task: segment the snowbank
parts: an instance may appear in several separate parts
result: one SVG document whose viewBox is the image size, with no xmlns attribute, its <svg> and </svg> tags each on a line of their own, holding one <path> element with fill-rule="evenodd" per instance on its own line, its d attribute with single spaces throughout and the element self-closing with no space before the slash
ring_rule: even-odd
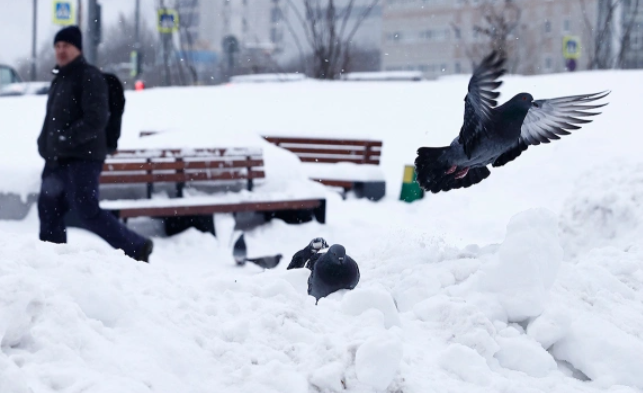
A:
<svg viewBox="0 0 643 393">
<path fill-rule="evenodd" d="M 151 265 L 134 262 L 85 232 L 71 230 L 70 245 L 58 246 L 37 242 L 32 236 L 4 234 L 0 239 L 0 384 L 1 392 L 105 391 L 142 392 L 152 389 L 159 392 L 189 391 L 346 392 L 458 390 L 471 391 L 596 392 L 629 384 L 634 392 L 643 390 L 638 371 L 643 365 L 643 338 L 643 251 L 598 250 L 576 263 L 560 261 L 561 250 L 555 236 L 557 223 L 550 212 L 532 209 L 510 220 L 505 241 L 500 246 L 455 248 L 430 235 L 374 221 L 370 231 L 354 231 L 355 224 L 365 216 L 351 207 L 354 203 L 377 208 L 377 204 L 341 200 L 329 199 L 343 219 L 324 226 L 317 223 L 289 226 L 277 220 L 245 235 L 251 254 L 282 252 L 287 257 L 317 235 L 347 245 L 348 253 L 359 263 L 363 278 L 355 290 L 338 292 L 318 302 L 306 294 L 307 270 L 286 271 L 285 263 L 266 273 L 253 266 L 236 268 L 228 240 L 192 231 L 167 239 L 157 239 Z M 0 231 L 33 232 L 36 223 L 34 215 L 21 224 L 0 223 Z M 519 281 L 527 294 L 543 297 L 532 300 L 511 283 Z M 523 252 L 517 260 L 513 252 L 521 243 Z"/>
<path fill-rule="evenodd" d="M 615 163 L 599 166 L 595 166 L 578 178 L 574 185 L 574 190 L 569 195 L 561 212 L 561 234 L 565 242 L 567 254 L 573 256 L 584 253 L 596 247 L 614 246 L 625 249 L 641 243 L 643 232 L 643 196 L 643 165 L 639 163 L 620 160 Z"/>
<path fill-rule="evenodd" d="M 291 255 L 317 236 L 343 245 L 360 266 L 361 282 L 355 291 L 340 291 L 318 302 L 306 295 L 307 271 L 285 271 L 285 263 L 269 273 L 252 266 L 235 268 L 230 248 L 231 216 L 216 216 L 218 239 L 192 230 L 169 239 L 157 238 L 151 265 L 136 264 L 83 230 L 69 230 L 70 246 L 45 245 L 34 240 L 38 225 L 34 210 L 25 221 L 0 223 L 0 392 L 35 393 L 60 391 L 133 392 L 308 392 L 440 391 L 487 392 L 641 392 L 643 312 L 643 246 L 640 242 L 639 165 L 618 165 L 640 160 L 639 135 L 630 109 L 642 101 L 631 87 L 643 82 L 643 71 L 505 78 L 502 100 L 522 90 L 540 98 L 611 89 L 610 104 L 595 122 L 551 145 L 532 147 L 507 167 L 493 169 L 490 178 L 470 189 L 434 195 L 412 204 L 397 202 L 404 164 L 412 163 L 416 147 L 448 144 L 460 128 L 466 76 L 420 83 L 318 82 L 235 84 L 210 88 L 171 88 L 129 93 L 121 147 L 171 147 L 245 146 L 263 149 L 270 192 L 315 191 L 294 156 L 264 142 L 261 134 L 352 137 L 384 140 L 381 168 L 387 181 L 388 197 L 377 203 L 342 198 L 326 190 L 328 224 L 287 225 L 278 219 L 245 234 L 250 253 Z M 44 114 L 44 97 L 26 96 L 0 100 L 0 114 L 7 143 L 0 147 L 0 191 L 22 194 L 37 190 L 42 162 L 34 147 Z M 139 130 L 168 130 L 152 137 L 138 138 Z"/>
</svg>

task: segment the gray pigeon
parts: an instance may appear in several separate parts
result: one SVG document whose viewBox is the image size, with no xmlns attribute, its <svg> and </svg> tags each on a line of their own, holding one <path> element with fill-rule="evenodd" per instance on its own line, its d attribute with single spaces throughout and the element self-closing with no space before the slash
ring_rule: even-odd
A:
<svg viewBox="0 0 643 393">
<path fill-rule="evenodd" d="M 336 244 L 330 247 L 327 252 L 321 254 L 312 268 L 312 271 L 308 279 L 308 294 L 316 298 L 317 302 L 321 298 L 341 289 L 354 289 L 358 284 L 360 277 L 359 269 L 357 264 L 351 257 L 347 255 L 344 246 Z"/>
<path fill-rule="evenodd" d="M 244 234 L 242 233 L 235 243 L 233 247 L 233 257 L 237 265 L 241 266 L 245 265 L 247 254 L 247 248 L 244 237 Z"/>
<path fill-rule="evenodd" d="M 515 159 L 531 145 L 546 143 L 561 136 L 570 134 L 570 130 L 580 129 L 580 125 L 592 122 L 585 117 L 596 116 L 600 112 L 587 112 L 608 104 L 590 104 L 607 96 L 609 92 L 536 100 L 528 93 L 519 93 L 501 106 L 496 107 L 499 94 L 495 90 L 503 83 L 497 79 L 504 74 L 504 59 L 494 52 L 488 56 L 476 67 L 468 85 L 468 93 L 465 98 L 464 120 L 459 136 L 447 147 L 422 147 L 418 150 L 415 165 L 418 182 L 423 189 L 434 193 L 469 187 L 482 181 L 490 175 L 489 164 L 495 167 L 502 166 Z"/>
<path fill-rule="evenodd" d="M 278 255 L 253 258 L 248 258 L 244 259 L 248 262 L 251 262 L 265 269 L 271 269 L 276 267 L 279 263 L 282 258 L 282 254 L 276 254 Z"/>
<path fill-rule="evenodd" d="M 233 257 L 238 266 L 243 266 L 247 262 L 253 263 L 265 269 L 271 269 L 277 266 L 282 258 L 282 254 L 278 254 L 273 256 L 269 256 L 254 258 L 247 258 L 247 248 L 244 237 L 244 234 L 242 233 L 235 243 L 233 247 Z"/>
<path fill-rule="evenodd" d="M 329 247 L 327 243 L 323 238 L 319 237 L 314 239 L 303 249 L 295 253 L 287 269 L 302 268 L 306 266 L 308 261 L 314 256 L 322 249 Z"/>
</svg>

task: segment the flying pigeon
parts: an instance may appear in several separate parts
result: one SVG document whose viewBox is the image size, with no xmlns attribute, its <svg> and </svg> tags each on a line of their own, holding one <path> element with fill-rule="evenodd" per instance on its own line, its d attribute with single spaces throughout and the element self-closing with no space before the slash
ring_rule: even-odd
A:
<svg viewBox="0 0 643 393">
<path fill-rule="evenodd" d="M 334 244 L 329 248 L 327 252 L 319 254 L 320 256 L 312 267 L 312 271 L 308 279 L 308 294 L 316 298 L 317 303 L 321 298 L 341 289 L 354 289 L 358 284 L 360 277 L 359 269 L 357 264 L 351 257 L 347 255 L 344 246 L 338 244 Z"/>
<path fill-rule="evenodd" d="M 328 248 L 327 242 L 323 238 L 319 237 L 314 239 L 303 249 L 295 253 L 290 263 L 287 268 L 288 270 L 290 269 L 308 267 L 307 264 L 311 258 L 317 254 L 321 249 Z"/>
<path fill-rule="evenodd" d="M 251 262 L 265 269 L 271 269 L 277 266 L 282 258 L 282 254 L 278 254 L 273 256 L 269 256 L 254 258 L 247 258 L 247 248 L 244 237 L 244 234 L 242 233 L 235 243 L 233 247 L 233 257 L 237 265 L 242 266 L 247 262 Z"/>
<path fill-rule="evenodd" d="M 468 85 L 468 93 L 465 98 L 464 120 L 459 136 L 447 147 L 419 147 L 415 163 L 418 182 L 423 189 L 434 193 L 469 187 L 482 181 L 490 175 L 489 164 L 495 167 L 502 166 L 515 159 L 530 146 L 549 142 L 580 128 L 580 125 L 592 122 L 586 117 L 597 116 L 601 112 L 588 112 L 606 105 L 593 103 L 607 96 L 609 92 L 536 100 L 528 93 L 519 93 L 501 106 L 496 106 L 499 92 L 494 91 L 503 83 L 498 80 L 505 72 L 503 68 L 505 59 L 494 52 L 489 55 L 476 67 Z"/>
</svg>

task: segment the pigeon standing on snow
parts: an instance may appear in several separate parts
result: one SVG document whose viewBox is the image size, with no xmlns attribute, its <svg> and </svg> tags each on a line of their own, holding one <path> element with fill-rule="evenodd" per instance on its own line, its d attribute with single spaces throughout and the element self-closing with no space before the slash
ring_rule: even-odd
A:
<svg viewBox="0 0 643 393">
<path fill-rule="evenodd" d="M 277 266 L 282 258 L 282 254 L 278 254 L 273 256 L 269 256 L 254 258 L 247 258 L 247 248 L 244 237 L 244 234 L 240 234 L 242 235 L 238 238 L 233 247 L 233 257 L 238 266 L 243 266 L 247 262 L 253 263 L 265 269 L 271 269 Z"/>
<path fill-rule="evenodd" d="M 336 244 L 330 247 L 325 253 L 317 253 L 320 255 L 312 267 L 312 271 L 308 279 L 308 294 L 316 298 L 317 303 L 321 298 L 341 289 L 347 289 L 351 290 L 355 288 L 359 282 L 360 276 L 358 265 L 351 257 L 347 255 L 344 246 Z"/>
<path fill-rule="evenodd" d="M 247 248 L 244 237 L 244 234 L 242 233 L 235 243 L 233 247 L 233 257 L 237 265 L 241 266 L 245 265 L 247 254 Z"/>
<path fill-rule="evenodd" d="M 569 130 L 580 130 L 580 125 L 592 122 L 585 117 L 598 115 L 598 112 L 586 112 L 608 105 L 591 103 L 607 96 L 609 92 L 536 100 L 528 93 L 520 93 L 501 106 L 496 107 L 499 93 L 494 91 L 503 83 L 497 79 L 504 74 L 504 60 L 494 52 L 485 58 L 475 70 L 468 84 L 468 93 L 465 98 L 464 122 L 459 135 L 448 147 L 422 147 L 418 150 L 415 165 L 418 182 L 423 189 L 434 193 L 467 187 L 480 182 L 490 175 L 487 165 L 495 167 L 502 166 L 515 159 L 531 145 L 546 143 L 561 136 L 570 134 Z"/>
<path fill-rule="evenodd" d="M 313 269 L 306 264 L 322 249 L 328 248 L 327 242 L 323 238 L 319 237 L 314 239 L 303 249 L 295 253 L 290 263 L 287 268 L 288 270 L 290 269 L 307 267 L 312 270 Z"/>
</svg>

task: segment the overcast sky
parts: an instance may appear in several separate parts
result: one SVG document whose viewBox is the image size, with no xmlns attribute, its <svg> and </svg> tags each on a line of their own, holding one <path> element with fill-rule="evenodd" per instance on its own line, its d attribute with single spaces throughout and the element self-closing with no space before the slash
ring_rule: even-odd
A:
<svg viewBox="0 0 643 393">
<path fill-rule="evenodd" d="M 32 31 L 32 8 L 33 0 L 0 0 L 0 63 L 15 65 L 18 60 L 28 57 L 31 53 Z M 52 13 L 54 0 L 37 0 L 38 6 L 38 30 L 37 34 L 38 48 L 44 43 L 51 41 L 53 47 L 53 37 L 60 26 L 54 25 Z M 104 28 L 117 21 L 120 13 L 134 14 L 135 0 L 98 0 L 102 4 Z M 141 0 L 141 17 L 146 19 L 150 25 L 155 19 L 154 0 Z M 82 0 L 84 11 L 86 11 L 86 0 Z M 104 40 L 109 38 L 103 36 Z M 74 5 L 77 0 L 73 0 Z"/>
</svg>

